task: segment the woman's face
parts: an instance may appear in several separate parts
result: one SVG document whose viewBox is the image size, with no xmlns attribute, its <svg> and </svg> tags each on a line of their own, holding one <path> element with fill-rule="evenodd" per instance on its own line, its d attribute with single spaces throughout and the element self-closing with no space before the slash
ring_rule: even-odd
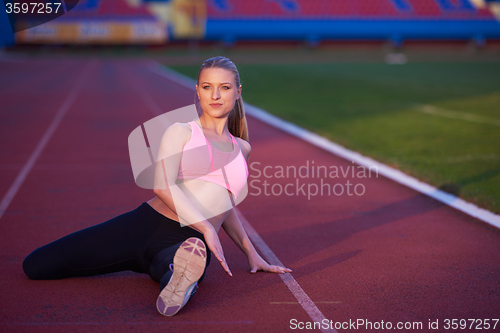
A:
<svg viewBox="0 0 500 333">
<path fill-rule="evenodd" d="M 206 68 L 200 72 L 198 85 L 196 87 L 197 94 L 200 101 L 201 107 L 204 113 L 208 113 L 210 116 L 218 118 L 223 117 L 227 117 L 234 107 L 236 99 L 240 97 L 241 91 L 241 84 L 238 88 L 236 85 L 234 73 L 232 71 L 220 68 Z"/>
</svg>

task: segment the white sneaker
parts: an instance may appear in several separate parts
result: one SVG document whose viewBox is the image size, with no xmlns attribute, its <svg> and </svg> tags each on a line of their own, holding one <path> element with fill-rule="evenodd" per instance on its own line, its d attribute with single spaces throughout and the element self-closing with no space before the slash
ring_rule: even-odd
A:
<svg viewBox="0 0 500 333">
<path fill-rule="evenodd" d="M 173 273 L 168 283 L 159 294 L 157 301 L 157 309 L 162 315 L 169 316 L 175 315 L 187 302 L 197 289 L 197 283 L 203 274 L 206 265 L 207 251 L 205 244 L 199 238 L 191 237 L 182 243 L 175 254 L 173 262 Z"/>
</svg>

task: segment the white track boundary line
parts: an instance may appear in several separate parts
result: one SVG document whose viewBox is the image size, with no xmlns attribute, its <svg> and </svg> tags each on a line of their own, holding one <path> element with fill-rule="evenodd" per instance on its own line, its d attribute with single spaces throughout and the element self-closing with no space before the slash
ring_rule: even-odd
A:
<svg viewBox="0 0 500 333">
<path fill-rule="evenodd" d="M 314 322 L 323 323 L 330 322 L 321 312 L 314 303 L 300 286 L 290 273 L 283 274 L 278 274 L 290 291 L 295 297 L 299 303 L 308 314 L 313 321 Z M 270 264 L 286 267 L 278 258 L 247 220 L 238 208 L 234 206 L 234 208 L 238 215 L 252 242 L 259 250 Z M 334 328 L 328 329 L 323 329 L 322 327 L 321 332 L 337 332 Z"/>
<path fill-rule="evenodd" d="M 255 106 L 245 103 L 245 112 L 250 115 L 270 125 L 286 132 L 292 135 L 345 159 L 366 167 L 376 167 L 381 175 L 394 181 L 433 198 L 447 205 L 498 228 L 500 228 L 500 216 L 469 202 L 450 194 L 440 190 L 433 186 L 423 182 L 400 171 L 370 158 L 348 149 L 321 136 L 277 117 Z M 158 74 L 176 82 L 190 89 L 194 89 L 196 81 L 153 61 L 150 65 L 150 70 Z"/>
<path fill-rule="evenodd" d="M 255 106 L 245 105 L 245 111 L 250 115 L 260 120 L 276 127 L 299 138 L 345 159 L 367 167 L 376 167 L 381 175 L 392 180 L 433 198 L 445 204 L 496 227 L 500 229 L 500 216 L 466 201 L 453 195 L 440 190 L 433 186 L 423 182 L 400 171 L 370 158 L 348 149 L 310 131 L 276 117 Z"/>
<path fill-rule="evenodd" d="M 84 81 L 88 75 L 90 64 L 90 62 L 83 71 L 70 93 L 69 93 L 44 134 L 36 147 L 8 190 L 0 203 L 0 219 L 1 219 L 29 173 L 57 128 L 67 112 L 69 108 L 74 101 L 83 84 Z"/>
<path fill-rule="evenodd" d="M 321 312 L 314 303 L 300 286 L 290 273 L 283 274 L 278 274 L 302 307 L 313 321 L 321 323 L 329 321 Z M 254 244 L 271 264 L 285 267 L 274 253 L 237 208 L 234 207 L 235 210 L 248 234 L 248 235 Z M 189 89 L 194 90 L 195 87 L 194 80 L 181 76 L 176 72 L 169 69 L 163 70 L 158 63 L 154 62 L 149 66 L 150 70 L 166 78 L 170 81 L 177 83 Z M 147 101 L 146 104 L 150 106 L 150 110 L 156 115 L 157 110 L 159 109 L 154 101 Z M 338 333 L 335 329 L 323 329 L 320 330 L 323 332 Z M 140 92 L 141 97 L 144 99 L 151 99 L 151 97 Z"/>
</svg>

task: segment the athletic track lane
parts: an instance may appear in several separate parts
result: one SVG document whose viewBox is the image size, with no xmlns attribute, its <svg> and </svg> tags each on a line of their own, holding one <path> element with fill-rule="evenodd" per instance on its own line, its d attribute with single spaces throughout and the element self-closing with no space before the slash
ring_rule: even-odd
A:
<svg viewBox="0 0 500 333">
<path fill-rule="evenodd" d="M 33 249 L 68 233 L 100 222 L 134 208 L 151 197 L 151 192 L 137 187 L 133 181 L 128 157 L 127 136 L 134 128 L 153 117 L 155 112 L 144 100 L 149 98 L 162 113 L 192 103 L 193 92 L 148 70 L 146 61 L 112 60 L 72 60 L 66 59 L 8 63 L 0 62 L 2 108 L 0 112 L 2 136 L 0 192 L 5 195 L 80 77 L 85 76 L 82 87 L 17 192 L 0 221 L 2 252 L 0 330 L 22 332 L 97 331 L 187 331 L 288 332 L 290 319 L 311 320 L 278 276 L 270 274 L 249 275 L 245 258 L 222 231 L 221 236 L 226 255 L 234 276 L 230 279 L 214 262 L 195 297 L 177 316 L 168 319 L 157 314 L 154 304 L 159 288 L 145 275 L 126 272 L 103 276 L 52 281 L 29 281 L 20 269 L 23 258 Z M 308 200 L 302 195 L 252 195 L 252 191 L 238 208 L 281 261 L 295 271 L 291 274 L 327 319 L 337 321 L 364 319 L 383 322 L 443 320 L 447 318 L 495 318 L 500 302 L 500 232 L 494 228 L 382 177 L 366 179 L 348 178 L 326 180 L 331 184 L 342 182 L 362 183 L 367 190 L 363 196 L 315 196 Z M 297 179 L 254 177 L 266 166 L 302 166 L 306 163 L 347 168 L 352 164 L 248 116 L 252 148 L 250 178 L 283 186 Z M 299 179 L 301 183 L 319 183 L 319 179 Z"/>
</svg>

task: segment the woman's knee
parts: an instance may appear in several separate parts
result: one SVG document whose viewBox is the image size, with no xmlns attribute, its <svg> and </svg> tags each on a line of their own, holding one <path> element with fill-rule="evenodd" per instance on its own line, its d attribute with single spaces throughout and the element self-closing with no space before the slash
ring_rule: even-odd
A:
<svg viewBox="0 0 500 333">
<path fill-rule="evenodd" d="M 58 254 L 49 251 L 42 247 L 34 251 L 25 258 L 23 262 L 23 271 L 30 279 L 37 280 L 46 280 L 63 278 L 68 273 L 69 269 L 60 258 Z"/>
<path fill-rule="evenodd" d="M 24 273 L 31 279 L 37 280 L 39 279 L 43 279 L 42 276 L 40 266 L 38 265 L 39 261 L 36 258 L 36 250 L 29 255 L 25 258 L 22 265 Z"/>
</svg>

